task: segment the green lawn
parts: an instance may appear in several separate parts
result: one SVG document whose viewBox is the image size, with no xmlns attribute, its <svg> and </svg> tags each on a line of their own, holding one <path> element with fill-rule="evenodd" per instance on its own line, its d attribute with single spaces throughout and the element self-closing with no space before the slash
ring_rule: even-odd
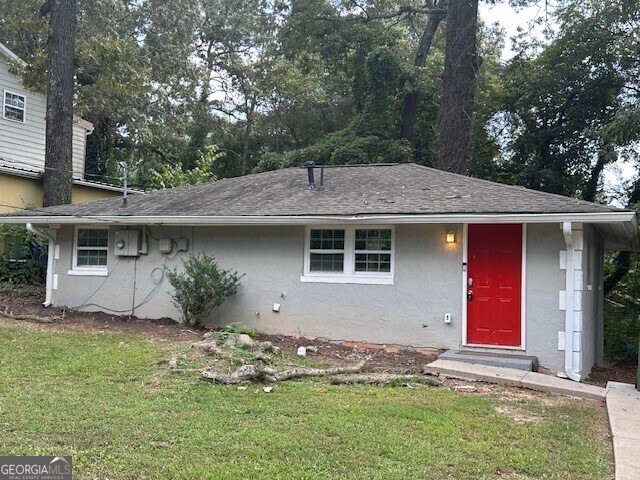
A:
<svg viewBox="0 0 640 480">
<path fill-rule="evenodd" d="M 287 382 L 266 395 L 258 384 L 245 390 L 216 386 L 199 381 L 196 374 L 168 374 L 166 365 L 157 364 L 175 344 L 151 343 L 133 336 L 40 330 L 0 325 L 0 455 L 73 455 L 75 479 L 165 478 L 284 479 L 298 478 L 409 479 L 549 478 L 602 479 L 613 475 L 610 450 L 605 438 L 606 420 L 600 407 L 581 401 L 557 401 L 547 396 L 504 398 L 497 395 L 464 394 L 443 388 L 337 387 L 318 381 Z M 537 421 L 519 422 L 505 410 Z"/>
</svg>

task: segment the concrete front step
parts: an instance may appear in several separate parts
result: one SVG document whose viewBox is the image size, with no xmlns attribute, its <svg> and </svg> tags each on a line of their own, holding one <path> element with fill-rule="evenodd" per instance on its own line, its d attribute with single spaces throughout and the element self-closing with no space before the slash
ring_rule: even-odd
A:
<svg viewBox="0 0 640 480">
<path fill-rule="evenodd" d="M 459 362 L 450 360 L 439 359 L 423 367 L 424 373 L 438 374 L 448 377 L 492 383 L 526 388 L 534 390 L 601 401 L 605 400 L 607 389 L 549 375 L 515 369 Z"/>
<path fill-rule="evenodd" d="M 498 367 L 509 368 L 526 371 L 538 371 L 538 359 L 534 356 L 516 355 L 496 353 L 465 350 L 448 350 L 438 356 L 440 359 L 447 360 Z"/>
</svg>

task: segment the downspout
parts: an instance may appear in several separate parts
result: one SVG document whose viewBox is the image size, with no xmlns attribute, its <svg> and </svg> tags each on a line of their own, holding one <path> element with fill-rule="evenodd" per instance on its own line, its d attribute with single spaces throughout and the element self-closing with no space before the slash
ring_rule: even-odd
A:
<svg viewBox="0 0 640 480">
<path fill-rule="evenodd" d="M 53 267 L 55 247 L 55 240 L 54 236 L 43 232 L 37 229 L 30 223 L 26 223 L 26 229 L 31 233 L 37 236 L 39 236 L 48 240 L 48 256 L 47 263 L 46 286 L 45 300 L 43 304 L 44 307 L 49 307 L 52 303 L 53 277 Z"/>
<path fill-rule="evenodd" d="M 572 226 L 571 222 L 565 221 L 562 225 L 562 230 L 566 245 L 566 283 L 565 290 L 566 294 L 565 309 L 565 372 L 570 379 L 579 382 L 581 378 L 579 374 L 574 371 L 573 364 L 574 311 L 575 295 L 574 296 L 575 274 L 574 241 L 572 231 Z"/>
</svg>

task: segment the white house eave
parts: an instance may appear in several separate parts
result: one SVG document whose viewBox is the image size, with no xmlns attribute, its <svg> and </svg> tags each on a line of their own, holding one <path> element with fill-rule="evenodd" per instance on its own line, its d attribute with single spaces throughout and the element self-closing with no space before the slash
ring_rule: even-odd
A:
<svg viewBox="0 0 640 480">
<path fill-rule="evenodd" d="M 7 58 L 13 60 L 15 60 L 19 62 L 24 65 L 26 65 L 26 63 L 19 57 L 7 47 L 4 44 L 0 43 L 0 54 L 1 54 Z"/>
<path fill-rule="evenodd" d="M 123 187 L 105 184 L 83 180 L 78 179 L 74 179 L 73 182 L 74 185 L 83 186 L 103 190 L 118 192 L 123 193 Z M 140 192 L 142 191 L 128 189 L 128 194 L 139 194 L 144 192 Z M 78 223 L 77 221 L 73 223 Z"/>
<path fill-rule="evenodd" d="M 82 118 L 78 117 L 74 115 L 73 119 L 75 124 L 79 125 L 80 126 L 85 129 L 88 135 L 94 132 L 94 125 L 90 122 Z"/>
<path fill-rule="evenodd" d="M 39 179 L 42 175 L 42 171 L 34 171 L 4 166 L 0 164 L 0 173 L 4 173 L 8 175 L 31 179 Z M 74 185 L 82 186 L 92 188 L 109 191 L 119 192 L 123 192 L 123 187 L 105 184 L 78 179 L 73 179 L 72 181 Z M 142 194 L 142 191 L 129 189 L 127 193 L 134 194 Z M 30 223 L 25 221 L 15 222 L 8 222 L 0 221 L 0 223 Z M 0 163 L 2 160 L 0 157 Z"/>
<path fill-rule="evenodd" d="M 35 171 L 4 166 L 5 165 L 0 165 L 0 173 L 4 173 L 9 175 L 21 177 L 26 178 L 35 179 L 39 178 L 42 174 L 42 172 Z M 2 162 L 3 158 L 0 158 L 0 162 Z"/>
<path fill-rule="evenodd" d="M 594 213 L 534 214 L 450 214 L 428 215 L 364 215 L 342 216 L 148 216 L 126 215 L 126 207 L 123 207 L 123 215 L 60 215 L 10 216 L 0 217 L 0 223 L 17 224 L 31 223 L 41 225 L 52 224 L 85 224 L 108 223 L 124 225 L 165 225 L 169 226 L 190 225 L 200 226 L 217 225 L 223 226 L 242 225 L 311 225 L 334 224 L 424 224 L 453 223 L 548 223 L 568 221 L 590 223 L 628 223 L 627 228 L 630 233 L 635 225 L 635 213 L 626 211 Z"/>
</svg>

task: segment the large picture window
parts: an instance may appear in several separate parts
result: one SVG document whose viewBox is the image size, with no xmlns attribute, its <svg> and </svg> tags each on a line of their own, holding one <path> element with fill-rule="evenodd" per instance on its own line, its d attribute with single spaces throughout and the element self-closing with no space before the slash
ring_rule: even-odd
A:
<svg viewBox="0 0 640 480">
<path fill-rule="evenodd" d="M 306 233 L 305 260 L 304 273 L 300 281 L 307 282 L 393 284 L 393 252 L 394 232 L 392 227 L 330 227 L 322 228 L 308 227 Z"/>
<path fill-rule="evenodd" d="M 75 231 L 73 262 L 73 270 L 68 273 L 85 274 L 98 274 L 102 273 L 106 274 L 107 270 L 108 246 L 109 233 L 108 228 L 85 228 L 77 227 Z"/>
<path fill-rule="evenodd" d="M 25 96 L 5 90 L 4 92 L 3 111 L 3 118 L 23 123 L 25 122 L 26 102 Z"/>
</svg>

